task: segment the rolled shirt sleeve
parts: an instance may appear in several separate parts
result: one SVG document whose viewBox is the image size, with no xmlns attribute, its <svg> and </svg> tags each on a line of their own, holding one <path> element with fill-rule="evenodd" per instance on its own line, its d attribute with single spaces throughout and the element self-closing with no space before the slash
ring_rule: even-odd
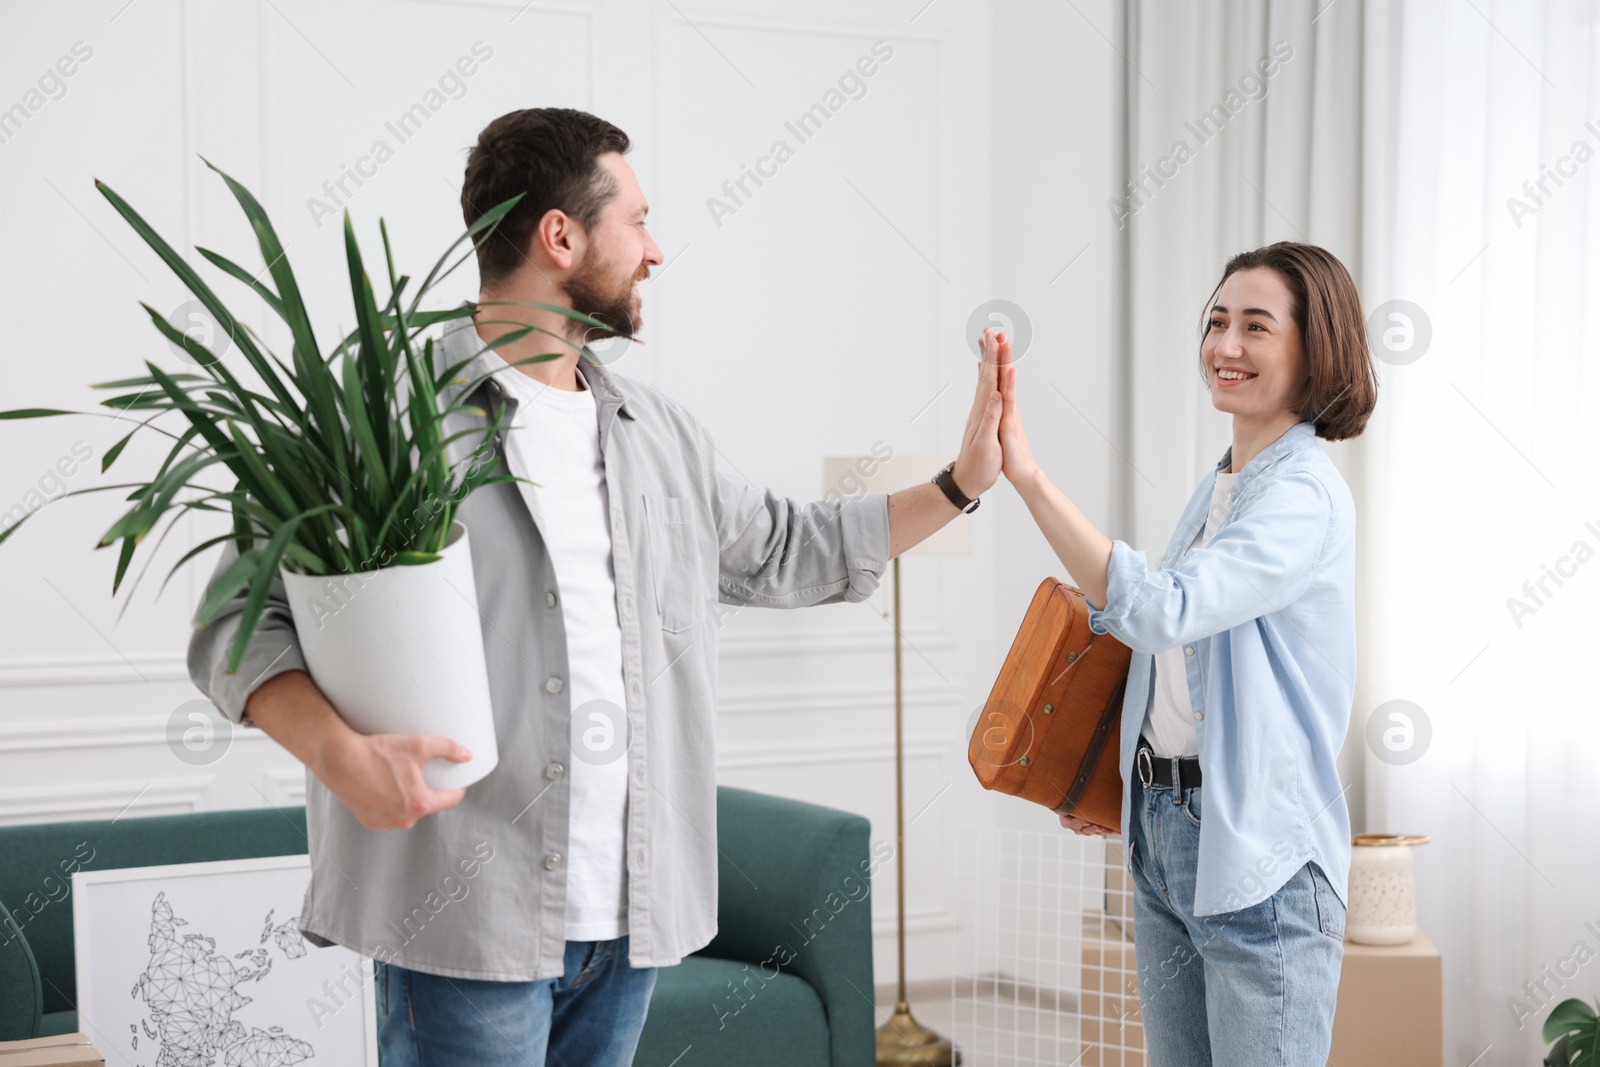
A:
<svg viewBox="0 0 1600 1067">
<path fill-rule="evenodd" d="M 231 722 L 254 727 L 243 710 L 251 692 L 275 676 L 290 670 L 308 670 L 300 649 L 283 581 L 276 575 L 265 606 L 236 673 L 227 673 L 227 664 L 247 595 L 247 590 L 234 597 L 214 621 L 193 631 L 187 651 L 188 671 L 193 682 Z M 237 549 L 232 541 L 224 543 L 223 553 L 201 598 L 202 603 L 212 586 L 237 558 Z"/>
<path fill-rule="evenodd" d="M 708 478 L 719 553 L 719 599 L 724 603 L 774 607 L 797 607 L 836 602 L 858 602 L 869 597 L 880 583 L 889 555 L 888 495 L 884 493 L 862 493 L 840 499 L 802 503 L 754 486 L 717 469 L 716 451 L 708 432 L 696 421 L 704 469 Z"/>
<path fill-rule="evenodd" d="M 1277 480 L 1245 502 L 1205 547 L 1190 551 L 1172 566 L 1154 571 L 1147 569 L 1145 553 L 1113 540 L 1105 607 L 1091 610 L 1089 624 L 1095 632 L 1112 634 L 1137 652 L 1154 653 L 1230 629 L 1279 610 L 1297 599 L 1313 582 L 1335 531 L 1335 511 L 1330 493 L 1314 473 L 1305 470 Z"/>
<path fill-rule="evenodd" d="M 796 502 L 718 472 L 713 503 L 719 542 L 719 595 L 722 602 L 774 607 L 796 607 L 835 602 L 859 602 L 875 592 L 887 563 L 889 543 L 887 493 L 869 493 L 837 501 Z"/>
</svg>

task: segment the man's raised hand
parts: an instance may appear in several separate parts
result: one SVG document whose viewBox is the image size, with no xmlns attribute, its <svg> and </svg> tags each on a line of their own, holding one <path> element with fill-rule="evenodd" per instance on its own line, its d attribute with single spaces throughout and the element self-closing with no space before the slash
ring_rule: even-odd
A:
<svg viewBox="0 0 1600 1067">
<path fill-rule="evenodd" d="M 957 488 L 967 497 L 976 498 L 988 490 L 999 477 L 1002 469 L 1002 453 L 999 435 L 1002 407 L 997 365 L 988 356 L 985 347 L 985 358 L 980 361 L 976 393 L 963 434 L 961 449 L 951 473 Z M 993 328 L 985 331 L 984 342 L 986 346 L 993 340 Z"/>
</svg>

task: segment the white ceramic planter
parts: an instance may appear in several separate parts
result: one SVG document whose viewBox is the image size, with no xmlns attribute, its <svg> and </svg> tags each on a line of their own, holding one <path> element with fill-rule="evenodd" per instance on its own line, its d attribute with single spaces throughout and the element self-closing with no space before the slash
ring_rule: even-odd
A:
<svg viewBox="0 0 1600 1067">
<path fill-rule="evenodd" d="M 423 767 L 426 783 L 437 789 L 461 788 L 480 780 L 497 765 L 498 755 L 467 530 L 457 521 L 439 561 L 415 566 L 393 566 L 353 575 L 311 576 L 281 571 L 301 648 L 312 678 L 348 724 L 361 733 L 418 733 L 453 738 L 473 752 L 466 764 L 433 758 Z"/>
<path fill-rule="evenodd" d="M 1357 834 L 1353 836 L 1345 933 L 1347 940 L 1371 945 L 1393 945 L 1410 943 L 1417 931 L 1412 846 L 1426 843 L 1431 839 L 1423 835 Z"/>
</svg>

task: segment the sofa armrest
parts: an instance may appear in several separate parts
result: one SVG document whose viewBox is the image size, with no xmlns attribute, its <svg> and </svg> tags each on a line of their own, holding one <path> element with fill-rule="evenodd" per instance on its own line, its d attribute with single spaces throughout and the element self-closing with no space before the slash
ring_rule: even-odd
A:
<svg viewBox="0 0 1600 1067">
<path fill-rule="evenodd" d="M 887 856 L 875 856 L 869 846 L 869 823 L 864 817 L 806 803 L 728 787 L 718 787 L 719 896 L 717 937 L 700 954 L 750 963 L 752 974 L 772 978 L 780 970 L 803 978 L 819 993 L 828 1020 L 833 1067 L 871 1067 L 875 1060 L 871 902 L 871 877 Z"/>
<path fill-rule="evenodd" d="M 0 1041 L 24 1040 L 39 1036 L 43 1005 L 41 979 L 34 956 L 25 936 L 4 903 L 0 901 Z"/>
</svg>

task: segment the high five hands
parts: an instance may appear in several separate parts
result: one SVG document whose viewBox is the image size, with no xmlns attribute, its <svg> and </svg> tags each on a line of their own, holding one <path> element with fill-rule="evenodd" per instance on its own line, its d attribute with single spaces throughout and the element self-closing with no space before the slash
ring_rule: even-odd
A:
<svg viewBox="0 0 1600 1067">
<path fill-rule="evenodd" d="M 998 437 L 1001 469 L 1008 481 L 1020 489 L 1037 475 L 1039 469 L 1027 441 L 1016 399 L 1016 367 L 1012 361 L 1011 342 L 1005 333 L 991 328 L 985 331 L 980 343 L 982 359 L 980 374 L 978 403 L 974 407 L 975 418 L 980 415 L 986 389 L 990 392 L 987 405 L 993 406 L 993 393 L 998 391 L 1000 411 Z M 1095 824 L 1064 814 L 1058 816 L 1063 827 L 1081 835 L 1107 836 L 1107 831 Z M 989 424 L 983 419 L 969 419 L 969 434 Z"/>
<path fill-rule="evenodd" d="M 1011 341 L 1004 332 L 991 328 L 984 331 L 980 346 L 985 374 L 993 372 L 1001 399 L 1001 415 L 999 429 L 1003 473 L 1012 484 L 1018 486 L 1032 477 L 1038 470 L 1025 436 L 1015 394 L 1016 368 L 1012 361 Z"/>
<path fill-rule="evenodd" d="M 980 340 L 981 357 L 976 393 L 963 436 L 962 447 L 952 471 L 957 487 L 969 497 L 975 497 L 988 490 L 1002 473 L 1015 485 L 1037 470 L 1026 440 L 1015 400 L 1015 368 L 1011 363 L 1011 343 L 1003 331 L 988 328 Z"/>
</svg>

